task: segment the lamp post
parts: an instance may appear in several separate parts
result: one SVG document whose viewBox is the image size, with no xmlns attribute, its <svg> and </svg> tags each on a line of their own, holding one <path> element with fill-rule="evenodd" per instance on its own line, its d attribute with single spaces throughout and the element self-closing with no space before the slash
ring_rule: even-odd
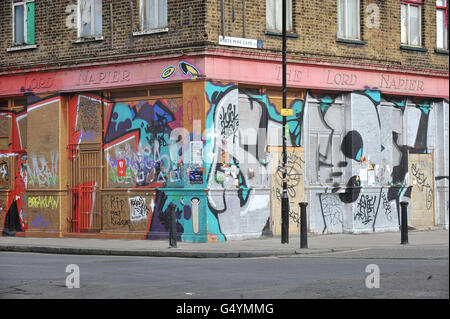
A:
<svg viewBox="0 0 450 319">
<path fill-rule="evenodd" d="M 286 114 L 283 113 L 282 122 L 282 178 L 283 176 L 282 183 L 283 189 L 282 193 L 281 206 L 281 219 L 282 223 L 281 232 L 281 243 L 289 243 L 289 200 L 287 191 L 286 170 L 287 155 L 286 152 Z M 286 0 L 282 0 L 282 5 L 282 71 L 282 108 L 286 110 Z"/>
</svg>

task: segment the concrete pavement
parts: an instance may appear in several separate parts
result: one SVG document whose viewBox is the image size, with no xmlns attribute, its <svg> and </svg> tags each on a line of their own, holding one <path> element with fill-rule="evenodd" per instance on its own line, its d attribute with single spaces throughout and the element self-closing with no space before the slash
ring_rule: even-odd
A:
<svg viewBox="0 0 450 319">
<path fill-rule="evenodd" d="M 368 249 L 376 251 L 383 256 L 403 256 L 408 259 L 408 252 L 415 251 L 415 256 L 420 257 L 422 251 L 428 251 L 433 247 L 446 247 L 448 253 L 449 235 L 449 230 L 409 231 L 409 245 L 400 245 L 400 232 L 393 232 L 362 234 L 342 234 L 308 235 L 308 248 L 300 249 L 300 242 L 299 235 L 290 235 L 289 244 L 281 244 L 280 236 L 236 241 L 199 243 L 177 242 L 177 248 L 169 248 L 169 240 L 137 240 L 74 238 L 45 238 L 23 237 L 0 237 L 0 251 L 87 255 L 137 256 L 160 257 L 223 258 L 234 258 L 280 256 L 295 256 L 345 252 L 356 252 Z M 442 249 L 440 249 L 438 258 L 442 255 Z M 442 258 L 448 258 L 448 254 Z"/>
</svg>

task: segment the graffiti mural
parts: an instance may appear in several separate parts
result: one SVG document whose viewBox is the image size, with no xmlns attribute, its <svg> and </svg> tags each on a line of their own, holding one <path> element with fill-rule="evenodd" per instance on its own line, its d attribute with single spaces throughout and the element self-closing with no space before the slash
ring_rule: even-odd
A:
<svg viewBox="0 0 450 319">
<path fill-rule="evenodd" d="M 204 150 L 210 159 L 210 166 L 208 170 L 208 206 L 211 212 L 218 221 L 219 229 L 210 230 L 224 235 L 226 239 L 261 236 L 268 223 L 270 215 L 270 190 L 265 185 L 269 185 L 270 177 L 270 158 L 266 150 L 271 136 L 276 135 L 281 127 L 282 118 L 275 104 L 270 102 L 270 97 L 266 94 L 256 94 L 249 91 L 240 90 L 237 86 L 208 82 L 206 86 L 207 97 L 210 108 L 207 114 L 206 124 L 211 138 L 207 140 Z M 295 146 L 299 145 L 303 115 L 303 100 L 292 100 L 289 107 L 294 110 L 293 116 L 286 118 L 289 125 L 289 144 Z"/>
<path fill-rule="evenodd" d="M 412 167 L 408 167 L 408 157 L 412 154 L 427 154 L 432 131 L 429 119 L 432 109 L 428 101 L 416 101 L 406 98 L 392 98 L 384 99 L 376 89 L 368 88 L 364 91 L 351 93 L 346 96 L 312 96 L 312 106 L 309 110 L 309 126 L 311 130 L 324 131 L 318 135 L 310 134 L 311 160 L 318 158 L 318 174 L 314 173 L 316 168 L 313 163 L 309 163 L 312 170 L 310 180 L 313 184 L 318 183 L 330 190 L 332 194 L 336 194 L 341 202 L 341 220 L 348 210 L 352 215 L 351 222 L 343 226 L 348 229 L 374 231 L 378 229 L 394 229 L 398 226 L 400 202 L 411 199 L 411 179 Z M 324 228 L 314 230 L 321 233 L 329 231 L 327 220 L 330 216 L 327 205 L 320 200 Z M 367 193 L 366 187 L 376 187 L 378 191 Z M 346 108 L 351 120 L 345 124 L 345 110 Z M 402 126 L 405 120 L 407 127 Z"/>
<path fill-rule="evenodd" d="M 180 119 L 182 115 L 181 101 L 176 101 L 172 99 L 169 104 L 173 106 L 168 108 L 166 101 L 142 101 L 134 103 L 118 103 L 111 105 L 108 114 L 108 123 L 106 127 L 104 140 L 109 179 L 112 185 L 121 184 L 125 187 L 135 186 L 139 187 L 146 186 L 162 186 L 172 182 L 173 176 L 177 176 L 179 181 L 184 170 L 183 164 L 185 155 L 182 136 L 177 136 L 177 141 L 171 141 L 172 132 L 177 128 L 181 127 Z M 117 176 L 117 160 L 125 160 L 125 176 Z M 179 107 L 173 112 L 175 102 Z"/>
<path fill-rule="evenodd" d="M 167 239 L 172 206 L 175 214 L 178 240 L 195 242 L 245 239 L 280 233 L 280 201 L 282 192 L 281 135 L 286 134 L 288 148 L 286 174 L 290 207 L 290 233 L 297 233 L 299 224 L 299 202 L 306 201 L 309 205 L 311 231 L 319 233 L 362 232 L 392 230 L 398 229 L 401 200 L 421 208 L 411 212 L 412 225 L 434 225 L 434 206 L 448 206 L 448 199 L 434 202 L 439 190 L 435 183 L 448 181 L 448 173 L 443 171 L 434 177 L 435 131 L 434 100 L 404 97 L 382 96 L 378 88 L 367 88 L 362 91 L 343 93 L 327 93 L 290 88 L 286 107 L 294 111 L 286 119 L 286 130 L 282 131 L 283 126 L 281 90 L 273 88 L 249 88 L 233 83 L 203 81 L 198 67 L 186 61 L 179 61 L 161 66 L 156 76 L 164 81 L 175 76 L 185 80 L 176 90 L 148 88 L 148 96 L 113 99 L 114 92 L 106 96 L 87 93 L 73 93 L 41 99 L 27 89 L 28 103 L 21 111 L 1 110 L 0 133 L 2 140 L 0 155 L 0 212 L 4 235 L 13 235 L 26 231 L 60 231 L 62 219 L 73 224 L 79 222 L 78 213 L 85 218 L 84 226 L 72 231 L 101 231 L 118 234 L 130 233 L 148 239 Z M 70 182 L 71 194 L 66 198 L 57 194 L 66 186 L 66 181 Z M 78 178 L 72 179 L 64 174 L 69 172 Z M 67 128 L 62 119 L 68 114 Z M 58 114 L 59 122 L 52 118 L 52 114 Z M 66 207 L 71 208 L 72 212 L 64 213 Z M 5 148 L 5 134 L 9 140 Z"/>
</svg>

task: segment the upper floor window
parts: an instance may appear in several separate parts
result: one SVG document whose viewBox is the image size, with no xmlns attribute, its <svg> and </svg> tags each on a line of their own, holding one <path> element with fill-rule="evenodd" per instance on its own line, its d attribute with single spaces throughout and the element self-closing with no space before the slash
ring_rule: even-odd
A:
<svg viewBox="0 0 450 319">
<path fill-rule="evenodd" d="M 167 11 L 167 0 L 140 0 L 140 27 L 141 31 L 145 31 L 158 30 L 163 28 L 167 28 L 168 24 Z"/>
<path fill-rule="evenodd" d="M 338 38 L 355 39 L 360 40 L 360 0 L 338 0 Z"/>
<path fill-rule="evenodd" d="M 423 0 L 401 0 L 401 43 L 403 44 L 415 46 L 421 46 L 422 39 L 421 38 L 421 15 Z"/>
<path fill-rule="evenodd" d="M 35 21 L 34 4 L 34 0 L 23 0 L 19 1 L 15 0 L 13 3 L 13 39 L 14 45 L 18 45 L 35 44 Z"/>
<path fill-rule="evenodd" d="M 273 31 L 282 32 L 282 8 L 283 0 L 266 0 L 266 26 L 267 30 Z M 286 0 L 286 31 L 292 31 L 292 0 Z"/>
<path fill-rule="evenodd" d="M 101 37 L 102 33 L 102 0 L 78 0 L 77 11 L 78 37 L 81 38 L 94 38 Z"/>
<path fill-rule="evenodd" d="M 437 44 L 436 44 L 438 49 L 448 49 L 447 26 L 447 0 L 436 0 L 436 17 L 437 39 Z"/>
</svg>

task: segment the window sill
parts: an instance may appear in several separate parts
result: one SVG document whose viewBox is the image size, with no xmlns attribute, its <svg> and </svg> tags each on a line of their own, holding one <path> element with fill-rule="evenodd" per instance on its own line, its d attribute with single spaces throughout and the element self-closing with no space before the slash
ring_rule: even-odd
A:
<svg viewBox="0 0 450 319">
<path fill-rule="evenodd" d="M 83 43 L 95 42 L 99 42 L 104 40 L 104 37 L 102 36 L 98 36 L 100 37 L 81 38 L 79 38 L 72 43 L 76 44 Z"/>
<path fill-rule="evenodd" d="M 283 36 L 283 34 L 278 31 L 270 31 L 266 30 L 265 33 L 265 35 L 274 36 Z M 287 31 L 286 33 L 286 37 L 294 38 L 298 38 L 299 36 L 298 34 L 290 31 Z"/>
<path fill-rule="evenodd" d="M 351 44 L 362 45 L 366 45 L 367 43 L 368 42 L 357 39 L 352 39 L 338 38 L 337 37 L 336 42 L 340 43 Z"/>
<path fill-rule="evenodd" d="M 31 50 L 37 48 L 37 45 L 35 44 L 31 44 L 33 45 L 17 45 L 10 47 L 6 49 L 7 52 L 11 52 L 25 50 Z"/>
<path fill-rule="evenodd" d="M 133 36 L 140 36 L 153 34 L 160 33 L 165 33 L 169 31 L 169 28 L 167 27 L 163 27 L 165 28 L 158 28 L 149 30 L 145 30 L 141 31 L 133 32 Z"/>
<path fill-rule="evenodd" d="M 440 48 L 436 48 L 434 49 L 435 53 L 439 54 L 448 55 L 449 55 L 449 50 Z"/>
<path fill-rule="evenodd" d="M 426 52 L 429 50 L 427 49 L 422 47 L 418 47 L 403 45 L 401 45 L 400 48 L 402 50 L 412 51 L 421 52 Z"/>
</svg>

